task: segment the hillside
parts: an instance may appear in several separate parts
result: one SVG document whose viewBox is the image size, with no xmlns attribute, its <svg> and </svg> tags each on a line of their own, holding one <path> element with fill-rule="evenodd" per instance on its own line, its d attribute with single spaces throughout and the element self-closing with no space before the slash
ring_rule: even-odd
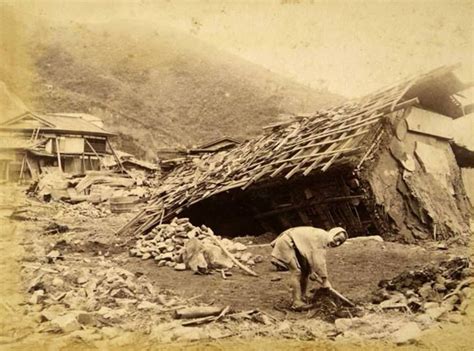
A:
<svg viewBox="0 0 474 351">
<path fill-rule="evenodd" d="M 323 91 L 316 91 L 279 76 L 261 67 L 207 45 L 188 35 L 167 29 L 127 23 L 109 23 L 98 25 L 73 25 L 66 27 L 50 27 L 32 40 L 31 47 L 37 77 L 35 83 L 35 95 L 32 100 L 32 108 L 47 112 L 87 112 L 103 117 L 107 127 L 120 135 L 115 142 L 119 148 L 149 158 L 153 158 L 153 151 L 160 147 L 194 145 L 226 134 L 238 138 L 248 138 L 260 132 L 262 126 L 274 120 L 280 113 L 313 111 L 324 105 L 340 101 L 340 97 Z"/>
<path fill-rule="evenodd" d="M 28 110 L 27 108 L 21 99 L 9 90 L 7 86 L 4 82 L 0 81 L 0 122 L 16 116 Z"/>
</svg>

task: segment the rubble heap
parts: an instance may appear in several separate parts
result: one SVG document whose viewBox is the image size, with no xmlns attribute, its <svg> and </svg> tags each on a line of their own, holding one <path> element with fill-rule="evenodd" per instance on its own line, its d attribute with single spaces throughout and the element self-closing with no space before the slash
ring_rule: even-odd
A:
<svg viewBox="0 0 474 351">
<path fill-rule="evenodd" d="M 446 313 L 454 310 L 465 313 L 471 291 L 469 286 L 474 280 L 471 272 L 469 259 L 464 257 L 456 257 L 442 262 L 438 265 L 425 267 L 419 270 L 404 272 L 390 280 L 381 280 L 378 286 L 382 289 L 373 295 L 373 302 L 378 304 L 381 309 L 404 309 L 411 312 L 420 313 L 425 312 L 432 320 L 436 320 Z"/>
<path fill-rule="evenodd" d="M 49 263 L 48 267 L 37 266 L 33 264 L 25 264 L 24 268 L 31 279 L 26 289 L 31 294 L 28 303 L 32 312 L 38 311 L 38 320 L 42 325 L 42 330 L 53 332 L 69 332 L 79 330 L 85 326 L 106 327 L 115 324 L 124 325 L 124 319 L 129 317 L 133 319 L 137 309 L 165 309 L 170 308 L 168 302 L 176 303 L 171 301 L 165 301 L 164 296 L 156 293 L 154 288 L 145 276 L 136 276 L 131 272 L 118 267 L 111 262 L 103 259 L 99 260 L 94 260 L 85 259 L 85 264 L 76 260 L 71 261 L 56 250 L 52 250 L 46 257 Z"/>
<path fill-rule="evenodd" d="M 131 272 L 111 265 L 104 261 L 98 263 L 103 268 L 95 271 L 92 267 L 74 268 L 57 264 L 52 268 L 47 269 L 45 274 L 39 274 L 32 280 L 27 289 L 32 295 L 29 303 L 34 304 L 40 303 L 44 306 L 58 304 L 62 304 L 70 308 L 89 311 L 94 311 L 100 306 L 119 307 L 121 299 L 135 299 L 135 301 L 143 301 L 154 297 L 154 291 L 152 285 L 143 277 L 138 278 Z M 57 250 L 53 250 L 47 256 L 49 263 L 55 263 L 61 261 L 63 257 Z"/>
<path fill-rule="evenodd" d="M 233 257 L 250 266 L 263 261 L 262 257 L 258 255 L 254 256 L 249 252 L 243 252 L 247 249 L 245 245 L 228 239 L 223 239 L 214 236 L 211 229 L 204 225 L 197 227 L 191 224 L 188 218 L 175 218 L 168 224 L 160 224 L 147 234 L 141 235 L 136 243 L 136 246 L 130 250 L 130 254 L 144 259 L 154 259 L 160 267 L 163 266 L 173 267 L 177 270 L 184 270 L 189 267 L 183 255 L 186 249 L 187 245 L 192 239 L 197 240 L 202 244 L 202 248 L 205 252 L 205 257 L 209 267 L 216 266 L 224 266 L 220 268 L 230 268 L 233 266 L 232 262 L 223 262 L 223 253 L 221 249 L 215 245 L 211 237 L 217 238 L 226 250 L 233 253 Z"/>
<path fill-rule="evenodd" d="M 150 187 L 155 186 L 154 178 L 148 178 L 137 172 L 130 172 L 123 174 L 105 170 L 99 171 L 87 171 L 85 175 L 79 176 L 60 172 L 56 169 L 51 169 L 43 173 L 35 184 L 34 182 L 28 192 L 42 201 L 47 201 L 51 200 L 58 201 L 62 200 L 71 203 L 89 202 L 95 204 L 109 200 L 116 197 L 131 196 L 144 197 L 149 195 Z"/>
</svg>

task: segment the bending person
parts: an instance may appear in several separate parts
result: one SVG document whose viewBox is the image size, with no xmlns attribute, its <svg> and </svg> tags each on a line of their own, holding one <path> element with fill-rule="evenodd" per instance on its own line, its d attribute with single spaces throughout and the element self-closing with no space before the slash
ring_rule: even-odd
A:
<svg viewBox="0 0 474 351">
<path fill-rule="evenodd" d="M 308 277 L 315 281 L 317 275 L 321 280 L 322 286 L 327 288 L 331 287 L 328 277 L 326 263 L 326 248 L 339 246 L 345 242 L 348 236 L 346 231 L 342 228 L 338 227 L 332 229 L 328 231 L 321 229 L 307 226 L 291 228 L 280 234 L 272 243 L 272 263 L 280 270 L 290 270 L 291 274 L 291 283 L 293 301 L 292 308 L 298 309 L 304 306 L 302 298 L 306 298 L 306 292 L 308 284 Z"/>
</svg>

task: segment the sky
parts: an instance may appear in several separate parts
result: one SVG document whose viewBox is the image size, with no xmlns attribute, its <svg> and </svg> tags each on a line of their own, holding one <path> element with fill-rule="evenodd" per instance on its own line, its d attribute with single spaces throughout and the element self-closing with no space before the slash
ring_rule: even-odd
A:
<svg viewBox="0 0 474 351">
<path fill-rule="evenodd" d="M 185 32 L 214 46 L 232 53 L 306 85 L 317 88 L 326 87 L 331 91 L 349 97 L 357 97 L 389 84 L 401 78 L 447 64 L 463 62 L 463 75 L 474 80 L 474 1 L 321 1 L 313 0 L 249 1 L 138 1 L 113 0 L 55 1 L 38 1 L 20 1 L 24 9 L 40 19 L 68 22 L 103 22 L 119 19 L 124 19 L 151 26 L 163 25 Z"/>
</svg>

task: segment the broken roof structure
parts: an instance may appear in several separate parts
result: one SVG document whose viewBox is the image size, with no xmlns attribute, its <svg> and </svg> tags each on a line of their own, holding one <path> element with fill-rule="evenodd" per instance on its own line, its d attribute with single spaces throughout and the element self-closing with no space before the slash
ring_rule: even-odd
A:
<svg viewBox="0 0 474 351">
<path fill-rule="evenodd" d="M 453 119 L 463 116 L 465 111 L 453 95 L 473 85 L 461 81 L 455 73 L 456 66 L 448 66 L 409 78 L 362 98 L 348 101 L 340 105 L 317 112 L 310 116 L 297 116 L 289 121 L 268 126 L 264 135 L 244 143 L 230 150 L 192 160 L 168 175 L 149 206 L 121 230 L 145 233 L 159 223 L 179 214 L 192 217 L 193 222 L 200 221 L 226 232 L 236 228 L 244 232 L 262 230 L 278 231 L 292 226 L 305 224 L 326 227 L 341 225 L 347 228 L 354 234 L 378 233 L 387 227 L 389 208 L 371 174 L 378 167 L 379 153 L 395 154 L 395 165 L 402 167 L 400 174 L 405 178 L 412 178 L 403 172 L 427 171 L 414 158 L 415 141 L 404 142 L 407 134 L 424 134 L 419 131 L 409 131 L 406 119 L 413 110 L 435 112 L 444 118 Z M 439 224 L 446 219 L 437 218 L 437 210 L 429 209 L 431 219 L 420 219 L 448 236 L 465 228 L 452 194 L 447 193 L 446 200 L 453 206 L 455 226 Z M 397 217 L 398 231 L 406 228 L 406 224 Z M 418 197 L 419 202 L 428 202 L 430 194 Z M 395 179 L 395 193 L 399 173 L 397 167 Z M 419 190 L 412 183 L 411 193 Z M 244 225 L 238 226 L 239 216 Z M 389 148 L 394 137 L 397 141 Z"/>
</svg>

